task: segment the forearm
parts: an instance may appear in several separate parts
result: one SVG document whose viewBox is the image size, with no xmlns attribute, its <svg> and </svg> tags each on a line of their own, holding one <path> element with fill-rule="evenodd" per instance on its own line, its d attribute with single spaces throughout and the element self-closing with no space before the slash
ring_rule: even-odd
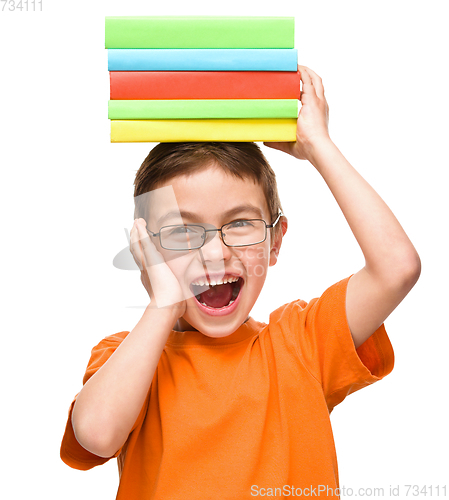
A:
<svg viewBox="0 0 449 500">
<path fill-rule="evenodd" d="M 313 146 L 310 155 L 310 161 L 322 176 L 335 198 L 345 217 L 365 257 L 365 269 L 372 275 L 384 280 L 391 280 L 404 279 L 406 273 L 414 267 L 414 263 L 418 266 L 419 258 L 412 244 L 401 226 L 387 205 L 370 185 L 349 163 L 331 140 L 323 139 L 320 143 Z"/>
<path fill-rule="evenodd" d="M 353 275 L 349 281 L 346 293 L 346 313 L 348 324 L 356 348 L 365 342 L 378 328 L 403 299 L 414 285 L 420 274 L 420 259 L 415 249 L 399 223 L 389 208 L 375 191 L 350 164 L 330 139 L 328 131 L 328 123 L 329 111 L 321 78 L 313 71 L 303 66 L 299 66 L 303 87 L 301 95 L 301 108 L 297 123 L 296 141 L 288 143 L 265 143 L 271 147 L 284 151 L 301 160 L 309 160 L 323 177 L 341 209 L 365 257 L 365 266 Z"/>
<path fill-rule="evenodd" d="M 176 313 L 169 308 L 161 309 L 147 308 L 137 325 L 127 336 L 106 363 L 87 381 L 77 398 L 72 415 L 72 424 L 77 439 L 84 448 L 97 455 L 107 457 L 112 456 L 125 442 L 142 408 L 162 352 L 168 337 L 177 319 Z"/>
</svg>

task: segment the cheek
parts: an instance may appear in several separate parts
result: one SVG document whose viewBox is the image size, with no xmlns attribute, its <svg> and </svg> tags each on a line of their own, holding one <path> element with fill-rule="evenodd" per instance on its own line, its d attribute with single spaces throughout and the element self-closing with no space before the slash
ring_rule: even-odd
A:
<svg viewBox="0 0 449 500">
<path fill-rule="evenodd" d="M 244 266 L 246 270 L 248 277 L 255 278 L 261 278 L 265 277 L 268 268 L 269 258 L 269 246 L 263 246 L 259 247 L 255 246 L 256 247 L 248 247 L 244 250 L 241 251 L 240 259 Z"/>
<path fill-rule="evenodd" d="M 161 253 L 167 265 L 172 272 L 180 283 L 185 283 L 188 275 L 188 270 L 193 261 L 195 257 L 193 253 L 181 254 L 176 254 L 172 252 L 169 252 L 162 250 Z"/>
</svg>

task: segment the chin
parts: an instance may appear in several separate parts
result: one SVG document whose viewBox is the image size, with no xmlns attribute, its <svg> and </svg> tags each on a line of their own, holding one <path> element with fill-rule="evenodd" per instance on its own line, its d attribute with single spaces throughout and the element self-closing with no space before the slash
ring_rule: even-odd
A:
<svg viewBox="0 0 449 500">
<path fill-rule="evenodd" d="M 190 317 L 187 313 L 182 319 L 189 324 L 187 329 L 196 330 L 209 337 L 214 338 L 226 337 L 232 334 L 248 319 L 248 314 L 241 316 L 240 314 L 236 315 L 232 318 L 212 318 L 206 321 L 202 319 Z"/>
<path fill-rule="evenodd" d="M 239 301 L 231 314 L 222 315 L 211 314 L 198 306 L 194 297 L 188 301 L 187 312 L 182 318 L 183 330 L 197 330 L 207 337 L 216 338 L 226 337 L 234 333 L 242 324 L 246 322 L 249 317 L 249 308 Z"/>
</svg>

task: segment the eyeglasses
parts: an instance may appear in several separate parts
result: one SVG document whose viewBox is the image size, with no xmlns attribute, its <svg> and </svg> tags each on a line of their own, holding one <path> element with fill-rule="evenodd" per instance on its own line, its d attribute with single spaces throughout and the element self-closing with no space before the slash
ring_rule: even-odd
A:
<svg viewBox="0 0 449 500">
<path fill-rule="evenodd" d="M 272 224 L 267 224 L 263 219 L 241 219 L 225 224 L 220 228 L 211 228 L 207 229 L 204 225 L 190 224 L 163 226 L 157 234 L 147 229 L 147 232 L 153 237 L 159 237 L 161 247 L 168 250 L 181 251 L 195 250 L 201 248 L 210 238 L 207 233 L 220 232 L 223 243 L 229 247 L 241 247 L 259 244 L 265 241 L 267 236 L 267 229 L 274 228 L 283 214 L 280 210 L 278 217 Z"/>
</svg>

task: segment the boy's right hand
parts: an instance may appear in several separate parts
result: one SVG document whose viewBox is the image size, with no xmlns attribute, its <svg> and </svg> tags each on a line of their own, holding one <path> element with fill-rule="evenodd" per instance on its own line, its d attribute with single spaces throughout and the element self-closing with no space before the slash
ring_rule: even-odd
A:
<svg viewBox="0 0 449 500">
<path fill-rule="evenodd" d="M 155 304 L 157 308 L 170 307 L 176 312 L 177 317 L 181 317 L 186 312 L 186 297 L 178 280 L 169 267 L 161 254 L 156 248 L 150 238 L 146 229 L 146 221 L 141 218 L 135 220 L 130 235 L 130 250 L 141 272 L 141 280 L 150 297 L 151 302 Z"/>
</svg>

